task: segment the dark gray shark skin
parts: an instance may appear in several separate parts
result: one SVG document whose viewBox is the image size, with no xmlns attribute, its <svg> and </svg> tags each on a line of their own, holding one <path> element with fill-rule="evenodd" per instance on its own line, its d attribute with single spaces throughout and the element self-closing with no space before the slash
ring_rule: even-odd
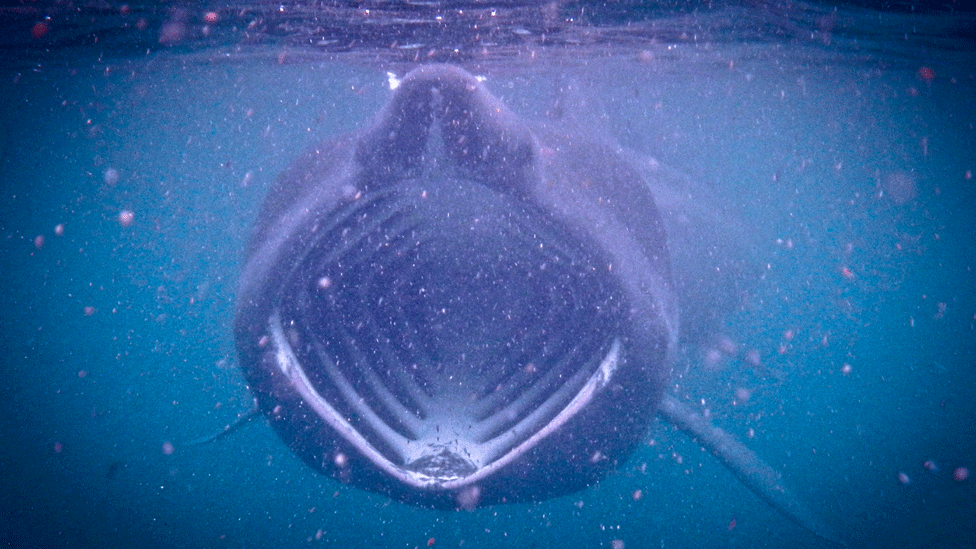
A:
<svg viewBox="0 0 976 549">
<path fill-rule="evenodd" d="M 345 483 L 420 506 L 450 508 L 544 499 L 579 490 L 601 479 L 634 452 L 659 409 L 694 434 L 737 471 L 768 476 L 750 484 L 754 490 L 785 491 L 768 500 L 806 527 L 819 528 L 819 522 L 799 504 L 791 511 L 778 500 L 795 501 L 754 454 L 696 423 L 673 399 L 663 400 L 678 332 L 677 309 L 665 229 L 648 186 L 614 149 L 519 119 L 467 72 L 448 65 L 427 65 L 407 74 L 386 106 L 364 130 L 327 141 L 304 154 L 277 181 L 259 215 L 242 279 L 234 329 L 241 364 L 258 406 L 288 446 L 310 466 Z"/>
</svg>

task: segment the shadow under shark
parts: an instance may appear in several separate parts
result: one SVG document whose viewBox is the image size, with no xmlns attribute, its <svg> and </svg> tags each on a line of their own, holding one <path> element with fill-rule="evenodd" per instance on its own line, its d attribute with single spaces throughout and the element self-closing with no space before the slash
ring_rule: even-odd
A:
<svg viewBox="0 0 976 549">
<path fill-rule="evenodd" d="M 522 120 L 492 96 L 476 78 L 457 67 L 429 64 L 406 75 L 384 109 L 363 131 L 330 140 L 304 154 L 278 179 L 258 218 L 241 284 L 235 327 L 240 362 L 258 406 L 290 449 L 312 467 L 343 482 L 424 507 L 453 508 L 544 499 L 579 490 L 607 475 L 640 445 L 656 413 L 697 438 L 755 492 L 799 525 L 836 542 L 838 536 L 789 492 L 778 474 L 738 441 L 665 393 L 678 333 L 678 314 L 665 228 L 648 185 L 612 148 Z"/>
</svg>

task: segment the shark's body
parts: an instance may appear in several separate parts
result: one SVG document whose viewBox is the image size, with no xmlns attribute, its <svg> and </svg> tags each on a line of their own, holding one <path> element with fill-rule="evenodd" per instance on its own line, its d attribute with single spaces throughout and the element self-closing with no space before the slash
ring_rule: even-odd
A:
<svg viewBox="0 0 976 549">
<path fill-rule="evenodd" d="M 678 334 L 677 306 L 665 229 L 648 184 L 610 147 L 524 121 L 489 94 L 477 79 L 457 67 L 430 64 L 406 75 L 389 103 L 363 131 L 330 140 L 305 154 L 279 178 L 259 218 L 242 282 L 235 328 L 241 363 L 258 405 L 291 449 L 313 467 L 344 482 L 418 505 L 451 508 L 547 498 L 578 490 L 605 476 L 640 444 L 657 411 L 693 433 L 770 502 L 812 530 L 824 529 L 782 486 L 777 475 L 740 444 L 664 395 Z"/>
</svg>

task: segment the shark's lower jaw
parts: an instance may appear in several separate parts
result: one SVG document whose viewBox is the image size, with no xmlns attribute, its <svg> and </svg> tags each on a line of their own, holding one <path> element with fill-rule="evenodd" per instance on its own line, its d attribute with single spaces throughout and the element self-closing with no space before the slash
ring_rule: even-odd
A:
<svg viewBox="0 0 976 549">
<path fill-rule="evenodd" d="M 605 259 L 576 234 L 528 205 L 469 181 L 410 181 L 352 200 L 308 234 L 307 252 L 280 286 L 280 298 L 268 319 L 268 353 L 306 406 L 361 459 L 406 486 L 430 490 L 457 490 L 477 483 L 519 460 L 564 427 L 608 385 L 622 359 L 621 327 L 625 302 Z M 340 469 L 351 456 L 344 456 L 333 465 Z"/>
</svg>

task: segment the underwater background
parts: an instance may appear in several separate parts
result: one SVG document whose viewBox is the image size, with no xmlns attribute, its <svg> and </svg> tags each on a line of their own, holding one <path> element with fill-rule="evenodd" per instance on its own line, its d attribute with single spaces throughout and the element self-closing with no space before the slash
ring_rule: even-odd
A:
<svg viewBox="0 0 976 549">
<path fill-rule="evenodd" d="M 1 9 L 0 80 L 0 540 L 4 547 L 627 547 L 832 547 L 775 512 L 687 436 L 658 420 L 640 450 L 606 480 L 577 494 L 542 502 L 447 512 L 418 509 L 320 477 L 297 459 L 261 418 L 206 446 L 186 443 L 220 430 L 253 406 L 237 364 L 231 328 L 236 288 L 252 223 L 271 182 L 299 153 L 330 136 L 360 128 L 390 97 L 390 79 L 423 62 L 451 61 L 485 78 L 485 85 L 517 113 L 616 144 L 651 183 L 675 190 L 670 203 L 699 230 L 672 244 L 687 263 L 719 241 L 743 263 L 725 279 L 736 299 L 724 300 L 703 286 L 699 299 L 716 305 L 711 319 L 690 318 L 669 391 L 739 438 L 785 476 L 794 490 L 856 547 L 976 547 L 976 188 L 976 71 L 974 14 L 952 5 L 833 5 L 790 3 L 702 4 L 471 3 L 75 4 L 27 2 Z"/>
</svg>

